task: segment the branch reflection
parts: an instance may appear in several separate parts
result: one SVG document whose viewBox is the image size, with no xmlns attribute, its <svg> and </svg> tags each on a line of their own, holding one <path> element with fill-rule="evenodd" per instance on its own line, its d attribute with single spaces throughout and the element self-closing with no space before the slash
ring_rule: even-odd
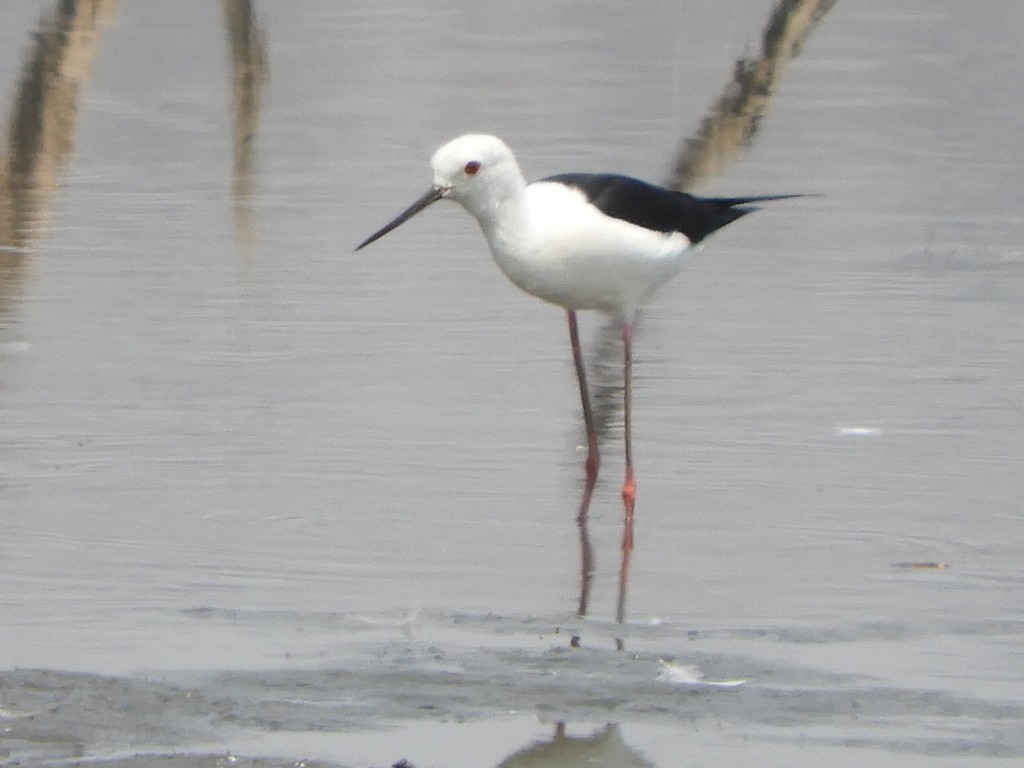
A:
<svg viewBox="0 0 1024 768">
<path fill-rule="evenodd" d="M 80 97 L 91 76 L 93 61 L 100 42 L 102 28 L 116 9 L 116 0 L 81 0 L 77 2 L 58 2 L 41 19 L 22 69 L 22 74 L 9 111 L 8 128 L 0 171 L 0 319 L 8 314 L 11 301 L 20 295 L 27 249 L 45 230 L 50 220 L 53 197 L 61 182 L 61 175 L 72 154 L 78 123 Z"/>
<path fill-rule="evenodd" d="M 64 171 L 71 159 L 79 123 L 80 106 L 105 27 L 118 7 L 117 0 L 56 1 L 42 18 L 32 40 L 9 111 L 3 158 L 0 162 L 0 319 L 9 314 L 10 305 L 21 293 L 29 247 L 45 233 L 51 219 L 54 195 L 61 185 Z M 236 234 L 240 241 L 249 245 L 254 240 L 251 201 L 254 185 L 254 142 L 264 87 L 268 79 L 265 41 L 250 0 L 222 0 L 232 65 L 233 162 L 232 190 Z"/>
<path fill-rule="evenodd" d="M 236 237 L 244 245 L 252 245 L 255 241 L 253 215 L 251 200 L 254 190 L 255 141 L 263 93 L 269 77 L 265 38 L 262 28 L 256 20 L 251 0 L 222 0 L 229 42 L 232 68 L 232 113 L 233 127 L 232 138 L 233 154 L 231 187 Z"/>
</svg>

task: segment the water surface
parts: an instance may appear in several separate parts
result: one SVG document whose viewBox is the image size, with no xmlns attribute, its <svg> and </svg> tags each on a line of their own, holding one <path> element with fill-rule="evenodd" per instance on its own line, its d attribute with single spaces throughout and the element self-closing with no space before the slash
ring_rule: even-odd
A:
<svg viewBox="0 0 1024 768">
<path fill-rule="evenodd" d="M 0 10 L 0 77 L 7 131 L 0 272 L 0 752 L 11 761 L 39 765 L 70 758 L 143 765 L 150 753 L 191 766 L 211 755 L 351 765 L 573 765 L 581 754 L 616 765 L 980 765 L 1024 756 L 1022 437 L 1024 258 L 1022 251 L 1019 2 L 816 3 L 821 19 L 787 18 L 804 32 L 773 28 L 775 5 L 765 0 L 627 5 L 366 3 L 85 3 L 70 28 L 52 22 L 55 4 L 15 0 Z M 570 170 L 614 170 L 711 194 L 810 192 L 821 196 L 775 204 L 717 234 L 638 320 L 634 436 L 640 490 L 625 624 L 616 624 L 621 516 L 615 332 L 585 317 L 586 345 L 607 417 L 604 463 L 588 526 L 596 564 L 586 617 L 579 617 L 580 415 L 562 313 L 512 289 L 491 262 L 476 226 L 457 206 L 437 206 L 363 253 L 351 248 L 426 189 L 433 148 L 470 129 L 501 134 L 532 178 Z M 700 164 L 693 152 L 712 129 L 743 136 Z M 704 683 L 665 679 L 665 662 L 704 673 Z M 736 99 L 738 61 L 762 88 Z M 706 123 L 732 105 L 743 120 Z"/>
</svg>

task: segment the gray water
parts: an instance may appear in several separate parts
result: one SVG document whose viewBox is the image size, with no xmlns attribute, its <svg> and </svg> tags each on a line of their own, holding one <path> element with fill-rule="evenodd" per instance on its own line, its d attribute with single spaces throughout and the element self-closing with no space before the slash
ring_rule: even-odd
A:
<svg viewBox="0 0 1024 768">
<path fill-rule="evenodd" d="M 1024 331 L 1022 6 L 1017 0 L 795 3 L 783 26 L 771 0 L 629 3 L 258 3 L 228 2 L 83 2 L 64 27 L 53 22 L 56 3 L 8 0 L 0 11 L 0 92 L 5 120 L 0 280 L 0 757 L 16 764 L 204 765 L 491 766 L 583 765 L 940 766 L 1012 764 L 1024 757 L 1024 475 Z M 351 248 L 426 190 L 432 149 L 468 130 L 502 135 L 532 178 L 570 170 L 612 170 L 719 195 L 807 192 L 818 196 L 776 203 L 716 234 L 639 318 L 635 344 L 636 537 L 622 623 L 616 622 L 622 525 L 616 334 L 599 316 L 583 320 L 605 426 L 602 471 L 587 529 L 596 563 L 585 617 L 579 615 L 581 542 L 574 518 L 582 481 L 582 430 L 563 313 L 511 288 L 491 262 L 477 227 L 456 205 L 438 205 L 358 255 Z"/>
</svg>

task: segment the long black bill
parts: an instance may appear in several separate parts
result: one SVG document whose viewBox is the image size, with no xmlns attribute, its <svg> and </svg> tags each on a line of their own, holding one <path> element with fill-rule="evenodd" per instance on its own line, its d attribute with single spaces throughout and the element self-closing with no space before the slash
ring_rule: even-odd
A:
<svg viewBox="0 0 1024 768">
<path fill-rule="evenodd" d="M 432 186 L 428 191 L 394 219 L 362 242 L 354 249 L 357 251 L 372 243 L 393 230 L 422 210 L 443 197 L 445 189 L 438 186 Z"/>
</svg>

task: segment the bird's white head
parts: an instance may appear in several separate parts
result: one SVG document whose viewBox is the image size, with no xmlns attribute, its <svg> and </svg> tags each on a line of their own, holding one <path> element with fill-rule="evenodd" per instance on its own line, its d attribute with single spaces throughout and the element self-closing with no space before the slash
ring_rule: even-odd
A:
<svg viewBox="0 0 1024 768">
<path fill-rule="evenodd" d="M 492 217 L 501 203 L 520 193 L 526 184 L 514 156 L 505 143 L 495 136 L 483 134 L 467 134 L 445 144 L 434 153 L 431 162 L 434 174 L 433 185 L 430 190 L 389 223 L 361 243 L 356 250 L 360 249 L 386 234 L 437 200 L 450 199 L 458 202 L 482 223 Z"/>
<path fill-rule="evenodd" d="M 438 149 L 430 160 L 434 173 L 434 184 L 444 191 L 443 196 L 461 203 L 473 212 L 473 202 L 482 202 L 517 191 L 524 183 L 521 172 L 512 152 L 502 140 L 492 135 L 480 134 L 468 134 L 452 140 Z"/>
</svg>

